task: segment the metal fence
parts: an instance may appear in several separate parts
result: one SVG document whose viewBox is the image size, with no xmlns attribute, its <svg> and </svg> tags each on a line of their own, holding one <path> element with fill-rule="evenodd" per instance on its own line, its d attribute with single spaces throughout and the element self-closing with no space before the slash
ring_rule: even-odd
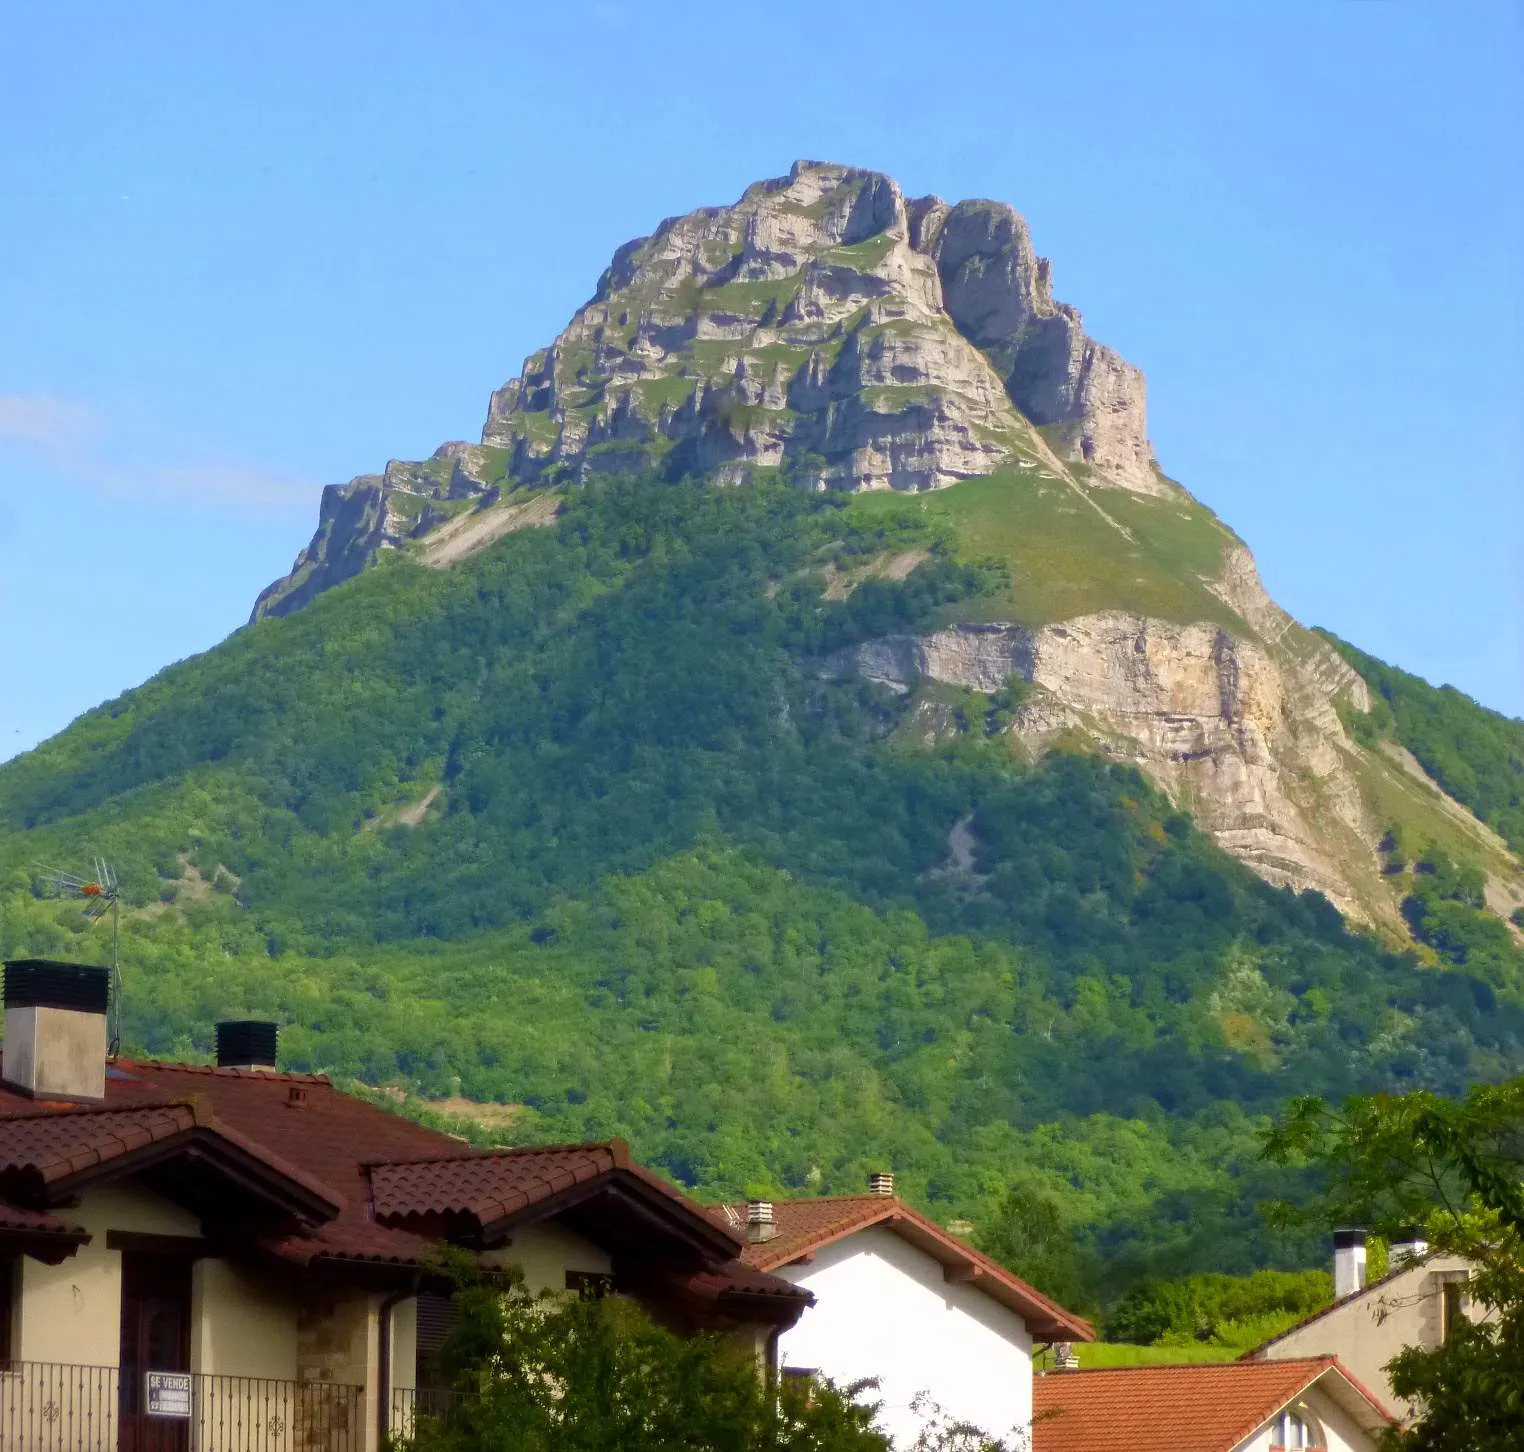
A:
<svg viewBox="0 0 1524 1452">
<path fill-rule="evenodd" d="M 15 1361 L 0 1368 L 0 1448 L 5 1452 L 363 1452 L 362 1390 L 357 1386 L 192 1373 L 187 1416 L 151 1414 L 143 1388 L 124 1382 L 116 1368 Z"/>
<path fill-rule="evenodd" d="M 422 1419 L 440 1426 L 448 1426 L 464 1397 L 464 1393 L 427 1388 L 413 1388 L 393 1387 L 388 1428 L 392 1437 L 402 1439 L 410 1438 Z"/>
</svg>

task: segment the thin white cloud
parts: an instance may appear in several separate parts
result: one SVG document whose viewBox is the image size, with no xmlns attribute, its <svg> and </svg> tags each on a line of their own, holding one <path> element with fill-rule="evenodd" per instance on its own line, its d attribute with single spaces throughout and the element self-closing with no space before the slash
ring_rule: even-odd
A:
<svg viewBox="0 0 1524 1452">
<path fill-rule="evenodd" d="M 204 465 L 186 465 L 145 470 L 138 478 L 157 495 L 185 501 L 264 507 L 279 507 L 295 501 L 313 500 L 318 488 L 311 481 L 226 463 L 209 463 Z"/>
<path fill-rule="evenodd" d="M 138 462 L 118 448 L 111 447 L 105 422 L 95 410 L 76 400 L 48 395 L 0 395 L 0 445 L 9 443 L 39 458 L 80 484 L 114 496 L 247 509 L 283 508 L 312 498 L 318 490 L 314 482 L 219 459 L 170 462 Z"/>
<path fill-rule="evenodd" d="M 74 458 L 86 447 L 99 422 L 92 410 L 73 400 L 50 395 L 0 395 L 0 439 L 19 443 L 58 459 Z"/>
</svg>

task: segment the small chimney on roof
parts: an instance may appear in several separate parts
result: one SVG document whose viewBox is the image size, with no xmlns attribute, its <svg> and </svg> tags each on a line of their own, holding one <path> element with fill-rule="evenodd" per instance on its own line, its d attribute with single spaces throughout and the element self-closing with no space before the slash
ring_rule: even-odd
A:
<svg viewBox="0 0 1524 1452">
<path fill-rule="evenodd" d="M 1429 1246 L 1421 1231 L 1413 1228 L 1405 1228 L 1389 1246 L 1389 1264 L 1394 1269 L 1421 1261 L 1428 1254 Z"/>
<path fill-rule="evenodd" d="M 221 1021 L 216 1025 L 217 1067 L 268 1072 L 276 1067 L 278 1027 L 274 1022 L 254 1020 Z"/>
<path fill-rule="evenodd" d="M 874 1195 L 891 1196 L 895 1193 L 893 1173 L 880 1171 L 871 1173 L 869 1177 L 869 1192 Z"/>
<path fill-rule="evenodd" d="M 748 1203 L 746 1209 L 746 1230 L 748 1242 L 755 1244 L 769 1241 L 777 1236 L 777 1229 L 772 1202 L 764 1200 L 756 1200 Z"/>
<path fill-rule="evenodd" d="M 1334 1259 L 1333 1272 L 1335 1301 L 1340 1301 L 1360 1291 L 1366 1283 L 1366 1232 L 1358 1229 L 1340 1229 L 1334 1233 Z"/>
<path fill-rule="evenodd" d="M 95 1101 L 104 1099 L 107 1050 L 107 1014 L 109 999 L 109 969 L 37 959 L 7 961 L 4 966 L 4 1052 L 0 1075 L 9 1086 L 38 1098 Z"/>
<path fill-rule="evenodd" d="M 1053 1347 L 1053 1370 L 1058 1371 L 1078 1370 L 1080 1363 L 1079 1358 L 1071 1342 L 1060 1342 Z"/>
</svg>

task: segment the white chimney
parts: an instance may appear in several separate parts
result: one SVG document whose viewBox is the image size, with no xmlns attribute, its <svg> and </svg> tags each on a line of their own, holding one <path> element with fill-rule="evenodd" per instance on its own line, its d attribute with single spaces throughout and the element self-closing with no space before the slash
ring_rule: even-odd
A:
<svg viewBox="0 0 1524 1452">
<path fill-rule="evenodd" d="M 1335 1232 L 1334 1239 L 1335 1244 L 1333 1273 L 1335 1301 L 1340 1301 L 1356 1293 L 1364 1287 L 1366 1280 L 1366 1232 L 1355 1229 L 1343 1229 Z"/>
<path fill-rule="evenodd" d="M 1419 1262 L 1427 1256 L 1430 1247 L 1421 1232 L 1415 1229 L 1406 1229 L 1391 1244 L 1389 1250 L 1389 1264 L 1394 1269 Z"/>
<path fill-rule="evenodd" d="M 0 1075 L 9 1087 L 35 1097 L 76 1101 L 99 1101 L 104 1098 L 107 1045 L 107 1012 L 109 1000 L 109 971 L 104 968 L 35 959 L 10 961 L 4 965 L 4 1047 Z"/>
<path fill-rule="evenodd" d="M 875 1172 L 869 1175 L 869 1190 L 871 1194 L 891 1197 L 894 1193 L 894 1174 L 887 1172 Z"/>
<path fill-rule="evenodd" d="M 756 1244 L 774 1239 L 777 1233 L 772 1202 L 761 1200 L 749 1202 L 746 1207 L 747 1235 L 748 1242 Z"/>
</svg>

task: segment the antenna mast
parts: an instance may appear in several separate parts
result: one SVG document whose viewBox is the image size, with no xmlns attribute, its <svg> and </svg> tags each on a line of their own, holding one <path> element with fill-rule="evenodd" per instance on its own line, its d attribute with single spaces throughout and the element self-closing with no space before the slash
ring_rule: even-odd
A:
<svg viewBox="0 0 1524 1452">
<path fill-rule="evenodd" d="M 100 857 L 92 861 L 92 876 L 84 877 L 57 869 L 44 869 L 44 876 L 51 889 L 51 895 L 61 898 L 83 900 L 85 917 L 96 922 L 109 913 L 111 922 L 110 996 L 108 1010 L 108 1056 L 114 1060 L 120 1054 L 121 1038 L 120 914 L 120 890 L 118 877 L 110 864 Z"/>
</svg>

